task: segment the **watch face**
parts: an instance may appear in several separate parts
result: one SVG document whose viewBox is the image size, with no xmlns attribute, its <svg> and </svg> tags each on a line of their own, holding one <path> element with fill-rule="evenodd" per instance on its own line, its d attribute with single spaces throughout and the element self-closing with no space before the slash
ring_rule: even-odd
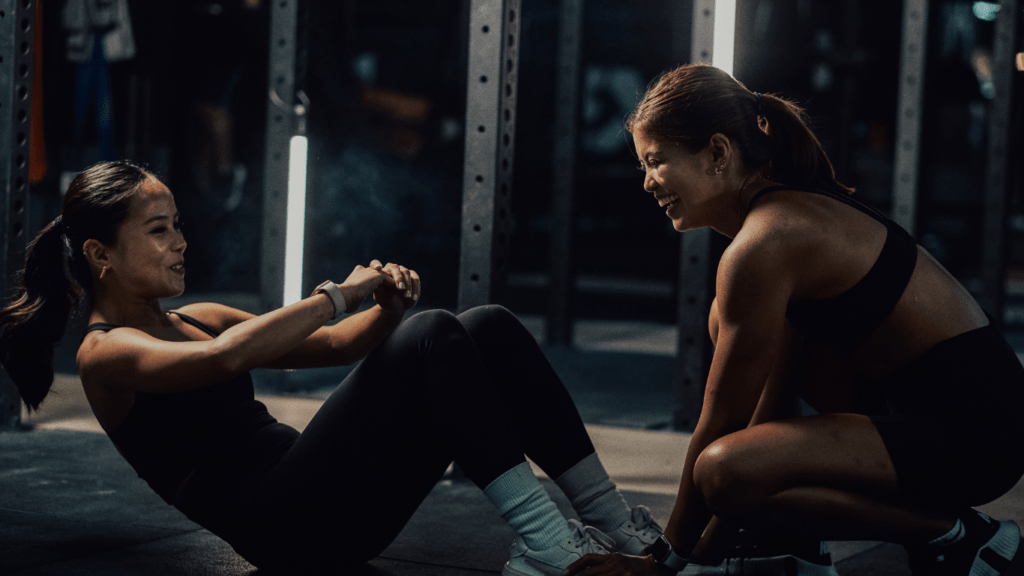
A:
<svg viewBox="0 0 1024 576">
<path fill-rule="evenodd" d="M 670 544 L 664 536 L 661 536 L 652 543 L 650 550 L 650 552 L 657 563 L 662 563 L 672 549 Z"/>
</svg>

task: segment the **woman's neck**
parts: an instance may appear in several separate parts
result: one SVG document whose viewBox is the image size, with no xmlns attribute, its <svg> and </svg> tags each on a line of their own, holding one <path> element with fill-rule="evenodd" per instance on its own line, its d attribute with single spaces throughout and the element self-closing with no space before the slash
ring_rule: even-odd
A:
<svg viewBox="0 0 1024 576">
<path fill-rule="evenodd" d="M 91 310 L 89 318 L 90 323 L 100 322 L 133 327 L 165 326 L 171 324 L 162 308 L 158 299 L 140 297 L 136 295 L 112 295 L 101 289 L 91 299 Z"/>
<path fill-rule="evenodd" d="M 737 178 L 730 187 L 734 192 L 728 192 L 722 196 L 722 204 L 717 212 L 720 216 L 719 221 L 710 227 L 729 238 L 735 238 L 744 224 L 748 211 L 750 201 L 757 192 L 774 183 L 755 174 L 744 178 Z"/>
</svg>

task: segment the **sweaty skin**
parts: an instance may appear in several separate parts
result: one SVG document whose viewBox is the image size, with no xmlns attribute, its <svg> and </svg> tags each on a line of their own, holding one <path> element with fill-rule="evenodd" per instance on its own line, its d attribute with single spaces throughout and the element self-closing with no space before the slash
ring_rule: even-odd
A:
<svg viewBox="0 0 1024 576">
<path fill-rule="evenodd" d="M 726 517 L 734 510 L 744 510 L 744 520 L 786 531 L 793 538 L 819 539 L 823 529 L 836 539 L 900 540 L 933 538 L 948 531 L 955 520 L 950 513 L 921 511 L 895 504 L 898 479 L 880 435 L 865 415 L 833 414 L 761 423 L 753 415 L 771 412 L 785 386 L 770 384 L 788 377 L 798 348 L 784 314 L 789 303 L 808 298 L 830 298 L 854 286 L 874 264 L 887 236 L 885 226 L 854 208 L 820 195 L 782 190 L 763 196 L 748 212 L 749 199 L 773 183 L 747 171 L 733 143 L 724 134 L 713 134 L 707 147 L 694 151 L 649 135 L 641 127 L 634 132 L 635 149 L 645 172 L 644 187 L 665 211 L 677 232 L 710 227 L 732 239 L 719 264 L 716 279 L 717 298 L 708 318 L 716 346 L 700 416 L 686 455 L 678 496 L 664 533 L 677 551 L 699 555 L 710 548 L 717 529 L 711 509 Z M 890 316 L 846 362 L 873 379 L 888 375 L 943 340 L 986 325 L 989 321 L 968 292 L 924 249 L 918 246 L 918 259 L 908 286 Z M 650 558 L 613 557 L 585 557 L 568 569 L 567 575 L 600 566 L 600 574 L 658 574 Z M 743 471 L 757 478 L 717 476 L 734 459 L 743 461 Z M 746 494 L 744 502 L 734 501 L 737 492 Z"/>
</svg>

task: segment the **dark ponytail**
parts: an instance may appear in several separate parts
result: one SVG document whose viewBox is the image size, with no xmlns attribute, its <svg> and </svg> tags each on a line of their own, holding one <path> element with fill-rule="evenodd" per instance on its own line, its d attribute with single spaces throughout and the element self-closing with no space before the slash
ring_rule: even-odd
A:
<svg viewBox="0 0 1024 576">
<path fill-rule="evenodd" d="M 4 366 L 17 387 L 24 402 L 31 409 L 36 409 L 48 392 L 53 380 L 53 351 L 63 336 L 70 313 L 81 299 L 81 290 L 70 282 L 65 271 L 67 248 L 61 226 L 50 222 L 29 246 L 25 267 L 22 272 L 15 301 L 0 311 L 0 346 Z"/>
<path fill-rule="evenodd" d="M 793 186 L 817 188 L 842 193 L 850 193 L 854 190 L 838 182 L 832 164 L 820 143 L 809 127 L 804 110 L 794 103 L 773 95 L 755 95 L 742 84 L 720 69 L 705 65 L 685 65 L 663 74 L 654 80 L 637 106 L 627 119 L 625 129 L 631 133 L 641 129 L 653 136 L 677 143 L 695 152 L 705 147 L 716 132 L 728 137 L 738 148 L 745 167 L 765 178 Z"/>
<path fill-rule="evenodd" d="M 110 246 L 115 245 L 117 229 L 127 216 L 131 199 L 144 181 L 153 177 L 149 172 L 134 164 L 122 161 L 97 164 L 85 170 L 75 178 L 64 198 L 61 216 L 46 226 L 29 246 L 25 266 L 20 275 L 15 299 L 0 311 L 0 360 L 29 409 L 36 409 L 48 393 L 53 381 L 53 352 L 63 337 L 71 313 L 92 288 L 91 271 L 82 251 L 86 240 L 93 239 Z"/>
<path fill-rule="evenodd" d="M 793 102 L 770 94 L 762 95 L 763 105 L 763 129 L 771 140 L 773 153 L 765 171 L 765 178 L 782 183 L 827 190 L 839 193 L 852 193 L 854 189 L 837 182 L 834 168 L 821 143 L 809 127 L 806 112 Z"/>
</svg>

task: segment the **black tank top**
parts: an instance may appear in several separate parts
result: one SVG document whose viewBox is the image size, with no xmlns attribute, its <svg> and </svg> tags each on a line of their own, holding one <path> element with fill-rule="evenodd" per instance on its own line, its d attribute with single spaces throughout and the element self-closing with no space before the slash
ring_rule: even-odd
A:
<svg viewBox="0 0 1024 576">
<path fill-rule="evenodd" d="M 835 199 L 855 208 L 883 224 L 887 230 L 886 239 L 877 259 L 866 275 L 847 291 L 828 299 L 807 299 L 789 303 L 785 317 L 801 334 L 840 352 L 852 352 L 858 349 L 878 328 L 891 313 L 908 285 L 917 261 L 917 244 L 913 237 L 903 228 L 879 212 L 847 195 L 828 191 L 796 188 L 789 186 L 769 186 L 757 192 L 752 198 L 748 207 L 765 194 L 780 190 L 792 190 L 813 193 Z"/>
<path fill-rule="evenodd" d="M 190 391 L 162 394 L 136 392 L 134 404 L 121 424 L 108 435 L 124 457 L 157 494 L 172 505 L 178 487 L 192 472 L 203 467 L 218 467 L 234 455 L 247 452 L 252 439 L 277 422 L 268 412 L 264 404 L 256 400 L 251 375 L 247 372 L 226 381 Z M 184 321 L 215 337 L 216 333 L 200 321 L 180 313 L 173 312 Z M 97 330 L 106 331 L 121 327 L 113 324 L 97 323 L 87 326 L 86 333 Z M 232 468 L 240 467 L 233 463 Z"/>
</svg>

